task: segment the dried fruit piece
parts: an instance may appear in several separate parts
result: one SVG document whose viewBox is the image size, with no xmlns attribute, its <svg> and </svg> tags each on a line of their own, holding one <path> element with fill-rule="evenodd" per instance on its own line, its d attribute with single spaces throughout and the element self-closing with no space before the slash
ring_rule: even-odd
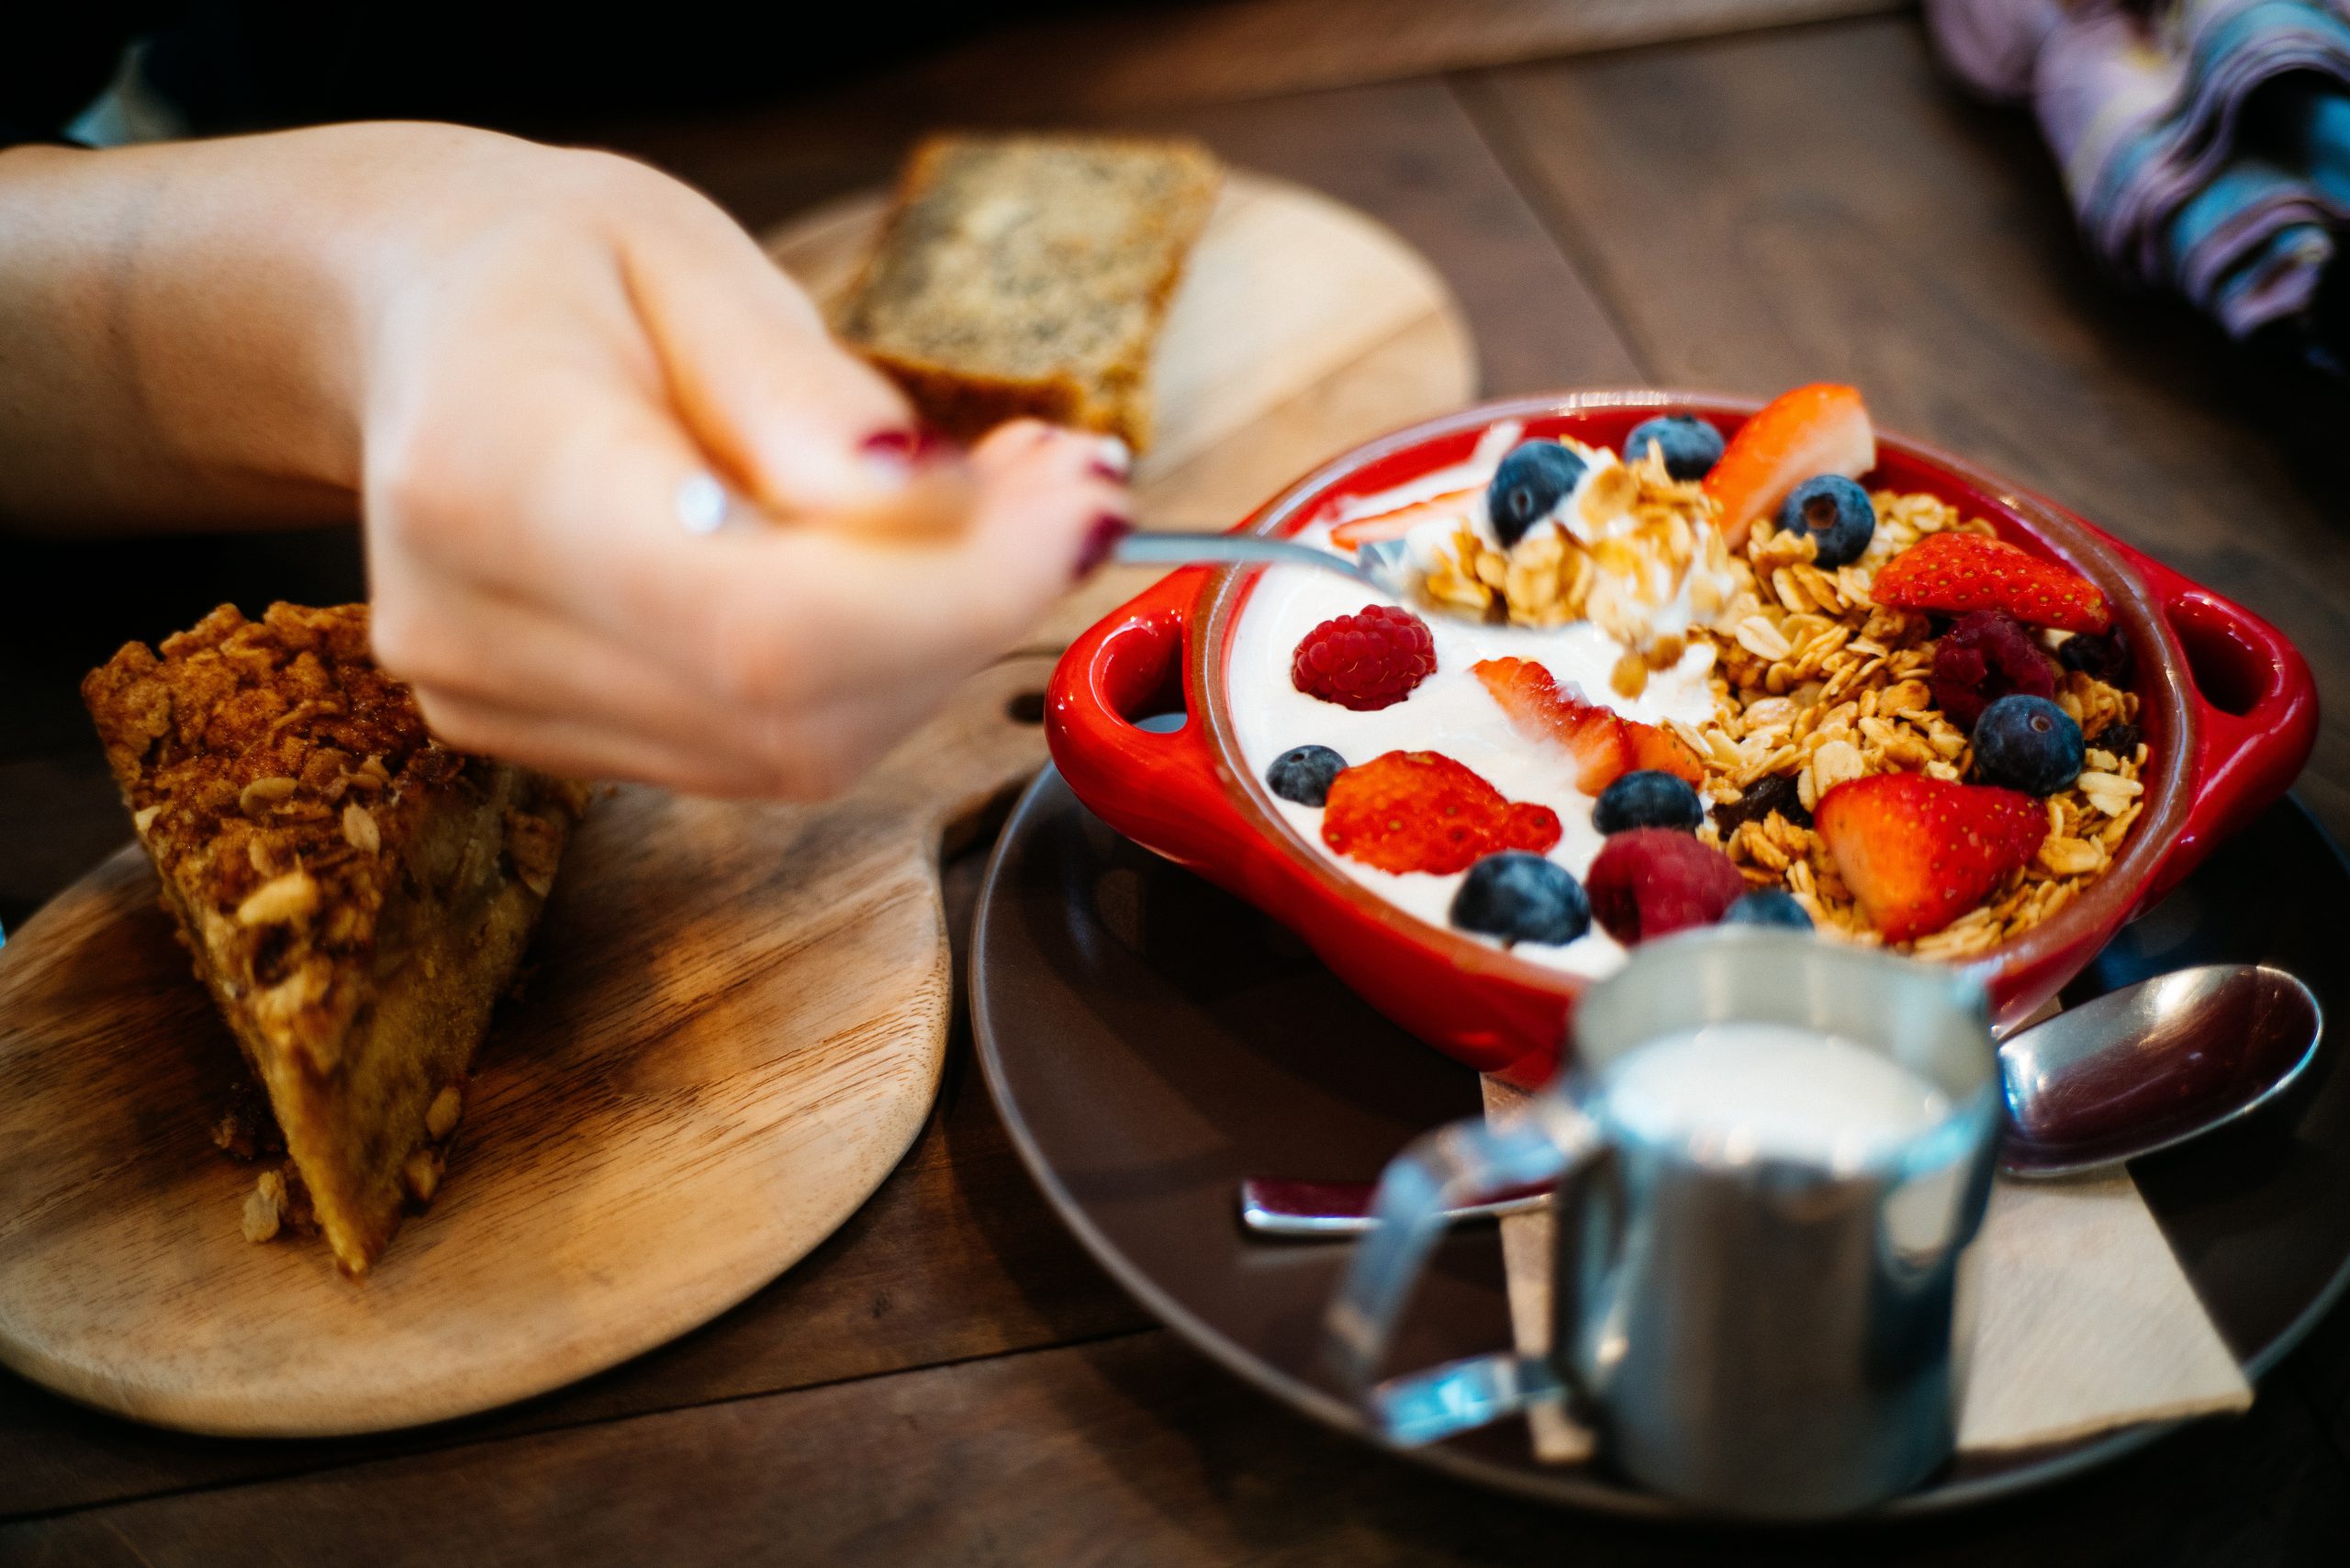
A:
<svg viewBox="0 0 2350 1568">
<path fill-rule="evenodd" d="M 1485 856 L 1511 849 L 1545 853 L 1558 843 L 1562 830 L 1555 812 L 1538 804 L 1510 801 L 1476 772 L 1438 753 L 1394 751 L 1339 773 L 1329 787 L 1322 831 L 1325 843 L 1335 852 L 1389 872 L 1460 872 Z"/>
<path fill-rule="evenodd" d="M 1541 663 L 1514 657 L 1481 661 L 1472 668 L 1509 717 L 1523 736 L 1561 744 L 1576 761 L 1576 788 L 1596 795 L 1626 773 L 1643 768 L 1670 773 L 1694 785 L 1703 782 L 1704 771 L 1696 756 L 1668 730 L 1624 719 L 1608 708 L 1582 700 L 1572 688 L 1561 687 Z"/>
<path fill-rule="evenodd" d="M 2116 721 L 2107 724 L 2087 742 L 2088 746 L 2105 751 L 2125 762 L 2133 757 L 2143 740 L 2143 734 L 2139 725 L 2122 721 Z"/>
<path fill-rule="evenodd" d="M 1981 610 L 2002 610 L 2026 624 L 2101 634 L 2110 626 L 2110 610 L 2097 587 L 2067 566 L 2036 556 L 2016 545 L 1976 534 L 1942 532 L 1927 536 L 1878 570 L 1870 595 L 1882 607 L 1956 614 Z"/>
<path fill-rule="evenodd" d="M 2031 859 L 2049 830 L 2047 811 L 2039 801 L 2015 790 L 1946 781 L 1913 774 L 1881 774 L 1839 785 L 1822 795 L 1815 813 L 1816 831 L 1834 859 L 1837 870 L 1877 931 L 1889 941 L 1908 941 L 1939 930 L 1982 902 L 2006 877 Z"/>
<path fill-rule="evenodd" d="M 2057 658 L 2065 669 L 2080 671 L 2106 683 L 2118 686 L 2127 684 L 2133 666 L 2127 640 L 2117 631 L 2104 635 L 2084 634 L 2067 638 L 2057 650 Z"/>
<path fill-rule="evenodd" d="M 1401 701 L 1437 667 L 1433 639 L 1427 623 L 1407 610 L 1391 606 L 1368 606 L 1357 614 L 1334 618 L 1313 628 L 1300 643 L 1292 657 L 1292 683 L 1299 691 L 1357 711 L 1376 711 Z"/>
<path fill-rule="evenodd" d="M 1746 787 L 1737 801 L 1714 805 L 1710 813 L 1718 831 L 1725 840 L 1746 822 L 1762 822 L 1774 812 L 1795 826 L 1808 827 L 1812 823 L 1812 813 L 1803 805 L 1798 778 L 1792 774 L 1765 775 Z"/>
</svg>

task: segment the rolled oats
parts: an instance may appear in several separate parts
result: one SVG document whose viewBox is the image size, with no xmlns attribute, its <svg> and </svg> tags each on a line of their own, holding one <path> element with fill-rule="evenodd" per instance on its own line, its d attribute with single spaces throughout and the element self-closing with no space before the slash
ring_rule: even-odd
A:
<svg viewBox="0 0 2350 1568">
<path fill-rule="evenodd" d="M 350 846 L 364 854 L 373 855 L 381 851 L 381 838 L 379 827 L 369 810 L 354 801 L 343 806 L 341 819 L 343 837 Z"/>
<path fill-rule="evenodd" d="M 285 1177 L 278 1170 L 267 1170 L 259 1175 L 254 1190 L 248 1195 L 241 1215 L 241 1229 L 245 1240 L 256 1244 L 270 1241 L 279 1233 L 287 1203 L 288 1193 Z"/>
<path fill-rule="evenodd" d="M 1676 728 L 1707 772 L 1701 792 L 1709 800 L 1732 802 L 1766 776 L 1791 775 L 1807 812 L 1835 784 L 1879 773 L 1908 772 L 1962 781 L 1972 762 L 1970 739 L 1932 702 L 1930 625 L 1926 617 L 1875 606 L 1869 595 L 1875 569 L 1925 535 L 1943 532 L 1992 532 L 1933 496 L 1875 492 L 1878 531 L 1863 559 L 1829 572 L 1818 566 L 1812 540 L 1759 521 L 1731 567 L 1740 588 L 1722 631 L 1708 633 L 1717 648 L 1712 722 Z M 2143 743 L 2129 757 L 2093 748 L 2081 778 L 2049 800 L 2052 831 L 2035 858 L 1965 916 L 1906 947 L 1921 956 L 1968 958 L 2020 935 L 2070 903 L 2084 884 L 2108 868 L 2142 810 Z M 1765 823 L 1743 823 L 1721 845 L 1754 882 L 1785 887 L 1823 930 L 1844 941 L 1881 944 L 1812 829 L 1774 812 Z M 2137 696 L 2078 671 L 2067 671 L 2056 698 L 2092 739 L 2111 723 L 2136 722 Z"/>
</svg>

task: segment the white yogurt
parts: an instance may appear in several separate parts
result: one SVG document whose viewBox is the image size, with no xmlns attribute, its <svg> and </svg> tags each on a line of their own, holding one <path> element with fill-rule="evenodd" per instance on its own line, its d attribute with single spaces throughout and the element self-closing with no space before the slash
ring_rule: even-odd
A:
<svg viewBox="0 0 2350 1568">
<path fill-rule="evenodd" d="M 1600 1077 L 1600 1093 L 1605 1119 L 1642 1140 L 1684 1146 L 1700 1158 L 1736 1161 L 1769 1157 L 1837 1170 L 1869 1163 L 1940 1123 L 1951 1113 L 1950 1102 L 1936 1085 L 1885 1055 L 1849 1039 L 1790 1025 L 1730 1021 L 1661 1036 L 1616 1059 Z"/>
<path fill-rule="evenodd" d="M 1670 718 L 1698 725 L 1711 717 L 1712 648 L 1695 644 L 1673 668 L 1653 673 L 1639 699 L 1622 698 L 1608 680 L 1625 648 L 1587 621 L 1545 629 L 1486 625 L 1437 613 L 1423 613 L 1434 639 L 1438 668 L 1404 700 L 1382 710 L 1358 712 L 1299 692 L 1290 677 L 1294 649 L 1315 624 L 1380 601 L 1369 590 L 1333 573 L 1284 566 L 1265 570 L 1243 608 L 1227 667 L 1230 711 L 1242 756 L 1259 782 L 1280 755 L 1304 744 L 1328 745 L 1353 766 L 1394 750 L 1439 752 L 1474 771 L 1511 801 L 1547 804 L 1560 816 L 1563 835 L 1549 857 L 1583 878 L 1604 840 L 1590 823 L 1594 798 L 1574 788 L 1574 763 L 1561 746 L 1519 734 L 1471 668 L 1481 660 L 1512 655 L 1540 662 L 1559 682 L 1628 718 L 1653 724 Z M 1330 852 L 1321 840 L 1322 810 L 1275 799 L 1274 803 L 1318 851 L 1405 912 L 1442 928 L 1462 875 L 1392 874 Z M 1340 507 L 1336 521 L 1383 512 L 1452 491 L 1483 487 L 1519 430 L 1506 423 L 1490 429 L 1471 461 Z M 1538 963 L 1595 978 L 1620 967 L 1624 950 L 1595 924 L 1588 935 L 1564 947 L 1520 944 L 1514 952 Z M 1300 542 L 1328 547 L 1329 523 L 1301 531 Z M 1436 539 L 1449 536 L 1452 523 L 1426 525 Z M 1472 521 L 1483 527 L 1481 500 Z"/>
</svg>

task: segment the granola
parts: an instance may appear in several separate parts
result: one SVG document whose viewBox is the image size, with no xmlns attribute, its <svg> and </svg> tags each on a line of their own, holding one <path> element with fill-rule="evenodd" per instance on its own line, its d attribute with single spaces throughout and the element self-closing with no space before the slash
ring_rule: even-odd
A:
<svg viewBox="0 0 2350 1568">
<path fill-rule="evenodd" d="M 1425 575 L 1425 591 L 1437 602 L 1534 628 L 1587 619 L 1626 647 L 1628 662 L 1613 682 L 1621 696 L 1638 696 L 1648 670 L 1671 667 L 1684 656 L 1689 626 L 1719 616 L 1735 585 L 1732 556 L 1713 519 L 1713 506 L 1697 482 L 1673 479 L 1655 447 L 1635 461 L 1606 462 L 1607 454 L 1578 447 L 1595 465 L 1591 480 L 1577 490 L 1570 518 L 1530 532 L 1507 551 L 1464 521 L 1438 551 Z"/>
<path fill-rule="evenodd" d="M 2141 814 L 2147 756 L 2109 606 L 2095 583 L 1929 494 L 1863 487 L 1879 466 L 1874 429 L 1856 389 L 1820 383 L 1786 392 L 1729 432 L 1685 415 L 1644 422 L 1616 451 L 1496 420 L 1464 457 L 1368 495 L 1340 495 L 1298 537 L 1341 552 L 1367 551 L 1410 580 L 1427 621 L 1415 642 L 1360 635 L 1359 601 L 1334 578 L 1270 571 L 1252 599 L 1233 650 L 1235 724 L 1241 751 L 1294 828 L 1397 908 L 1578 973 L 1607 973 L 1627 947 L 1662 931 L 1723 919 L 1810 925 L 1830 936 L 1933 957 L 1971 958 L 2049 919 L 2110 867 Z M 1404 765 L 1458 767 L 1495 799 L 1554 813 L 1558 839 L 1540 853 L 1487 854 L 1448 872 L 1393 867 L 1427 814 L 1391 801 L 1334 838 L 1331 803 L 1355 781 Z M 1375 692 L 1378 702 L 1341 701 L 1330 689 Z M 1667 443 L 1655 426 L 1694 427 Z"/>
<path fill-rule="evenodd" d="M 1716 811 L 1699 835 L 1727 851 L 1755 888 L 1785 887 L 1824 931 L 1863 945 L 1882 944 L 1808 821 L 1821 793 L 1843 781 L 1891 771 L 1965 779 L 1973 760 L 1969 735 L 1938 709 L 1930 693 L 1934 626 L 1927 615 L 1875 606 L 1869 592 L 1878 568 L 1925 537 L 1943 532 L 1995 536 L 1994 528 L 1930 494 L 1873 491 L 1876 532 L 1860 560 L 1821 567 L 1812 538 L 1758 519 L 1737 552 L 1725 543 L 1715 504 L 1700 484 L 1672 479 L 1654 447 L 1638 459 L 1599 469 L 1577 500 L 1587 521 L 1628 515 L 1633 525 L 1594 539 L 1570 526 L 1538 531 L 1506 551 L 1464 521 L 1429 564 L 1425 589 L 1434 600 L 1520 626 L 1551 626 L 1587 618 L 1627 646 L 1609 680 L 1617 695 L 1639 697 L 1651 670 L 1671 667 L 1695 641 L 1713 646 L 1715 713 L 1708 723 L 1669 725 L 1704 763 L 1701 794 Z M 2065 670 L 2054 698 L 2087 736 L 2086 767 L 2073 784 L 2046 798 L 2050 832 L 2034 858 L 1970 914 L 1897 949 L 1930 957 L 1968 958 L 2022 934 L 2064 907 L 2110 864 L 2142 810 L 2146 746 L 2136 735 L 2136 694 L 2080 670 Z M 1735 809 L 1750 791 L 1772 778 L 1792 778 L 1796 809 L 1742 817 Z M 2053 649 L 2069 633 L 2046 633 Z"/>
<path fill-rule="evenodd" d="M 1830 572 L 1813 565 L 1813 542 L 1757 521 L 1734 566 L 1740 584 L 1719 626 L 1702 631 L 1717 647 L 1714 719 L 1701 727 L 1674 726 L 1706 765 L 1701 792 L 1717 810 L 1701 833 L 1721 845 L 1756 887 L 1785 887 L 1824 930 L 1863 945 L 1880 943 L 1807 820 L 1822 791 L 1843 780 L 1887 772 L 1915 772 L 1953 781 L 1966 778 L 1973 759 L 1969 737 L 1934 706 L 1930 684 L 1934 651 L 1929 617 L 1873 605 L 1868 593 L 1878 566 L 1931 532 L 1994 533 L 1932 495 L 1875 491 L 1877 534 L 1862 559 Z M 1967 958 L 2022 934 L 2064 907 L 2110 864 L 2142 810 L 2146 746 L 2136 735 L 2137 695 L 2082 671 L 2065 670 L 2054 699 L 2087 736 L 2086 767 L 2073 784 L 2046 798 L 2051 831 L 2034 858 L 1973 912 L 1899 949 L 1930 957 Z M 1766 778 L 1793 778 L 1797 807 L 1740 820 L 1734 807 Z"/>
</svg>

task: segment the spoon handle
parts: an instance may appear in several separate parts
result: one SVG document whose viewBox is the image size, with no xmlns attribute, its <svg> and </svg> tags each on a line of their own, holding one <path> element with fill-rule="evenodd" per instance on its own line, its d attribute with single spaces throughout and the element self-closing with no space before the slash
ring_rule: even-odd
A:
<svg viewBox="0 0 2350 1568">
<path fill-rule="evenodd" d="M 1254 1176 L 1240 1182 L 1240 1214 L 1244 1227 L 1256 1235 L 1293 1238 L 1340 1238 L 1366 1234 L 1374 1226 L 1371 1211 L 1376 1190 L 1374 1182 L 1312 1182 Z M 1546 1209 L 1551 1198 L 1548 1187 L 1512 1193 L 1484 1203 L 1446 1210 L 1447 1223 L 1504 1216 Z M 2028 1178 L 2058 1173 L 2009 1159 L 2001 1160 L 2002 1174 Z M 2110 1156 L 2063 1167 L 2062 1174 L 2069 1174 L 2115 1161 Z"/>
<path fill-rule="evenodd" d="M 1333 553 L 1288 541 L 1259 535 L 1198 532 L 1140 532 L 1125 535 L 1113 549 L 1113 560 L 1130 565 L 1248 564 L 1304 565 L 1343 574 L 1384 594 L 1393 591 L 1375 575 L 1356 563 Z"/>
<path fill-rule="evenodd" d="M 1359 1236 L 1372 1228 L 1371 1207 L 1376 1187 L 1371 1182 L 1313 1182 L 1258 1177 L 1244 1179 L 1239 1189 L 1243 1226 L 1257 1234 L 1295 1238 Z M 1446 1211 L 1449 1223 L 1529 1212 L 1548 1205 L 1550 1189 L 1540 1187 L 1507 1193 L 1488 1202 Z"/>
</svg>

